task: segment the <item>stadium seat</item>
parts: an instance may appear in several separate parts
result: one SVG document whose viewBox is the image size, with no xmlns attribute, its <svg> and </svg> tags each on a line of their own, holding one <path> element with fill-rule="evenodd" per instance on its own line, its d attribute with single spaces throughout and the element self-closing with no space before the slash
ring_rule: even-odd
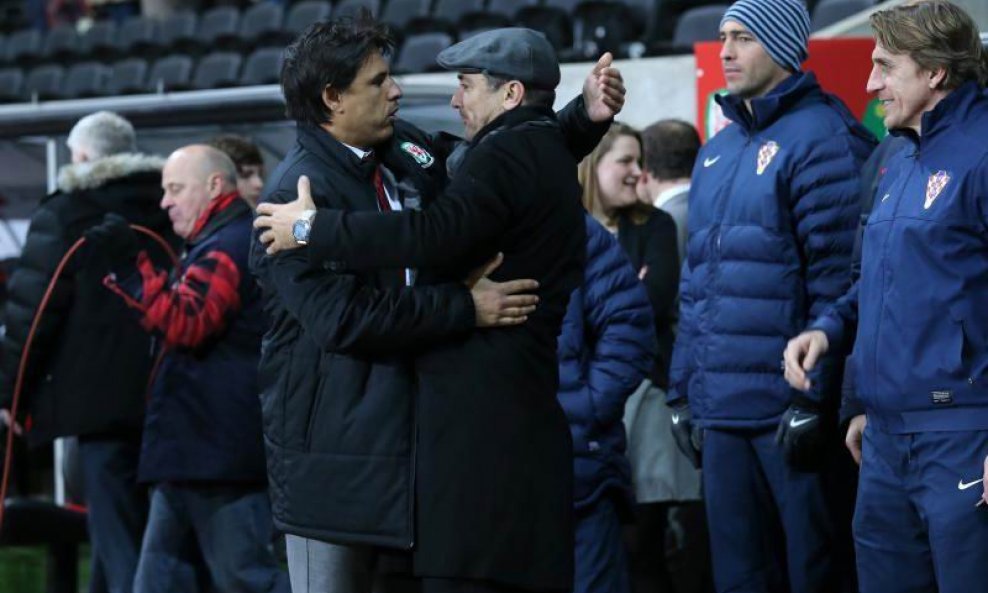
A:
<svg viewBox="0 0 988 593">
<path fill-rule="evenodd" d="M 17 102 L 22 100 L 22 91 L 24 75 L 21 69 L 16 67 L 0 68 L 0 102 L 4 103 Z"/>
<path fill-rule="evenodd" d="M 78 50 L 80 59 L 89 59 L 110 60 L 120 54 L 116 42 L 116 25 L 111 21 L 96 21 L 90 28 L 79 36 Z"/>
<path fill-rule="evenodd" d="M 196 67 L 191 86 L 196 89 L 209 89 L 238 86 L 239 76 L 242 59 L 239 54 L 230 52 L 217 52 L 202 57 Z"/>
<path fill-rule="evenodd" d="M 264 45 L 278 45 L 283 37 L 282 27 L 285 15 L 282 6 L 273 2 L 262 1 L 247 9 L 243 14 L 240 26 L 240 41 L 243 48 L 252 48 Z"/>
<path fill-rule="evenodd" d="M 516 18 L 518 25 L 534 29 L 544 33 L 557 51 L 571 47 L 573 43 L 573 34 L 571 21 L 569 15 L 563 10 L 557 7 L 539 6 L 531 6 L 522 9 L 517 13 Z"/>
<path fill-rule="evenodd" d="M 504 27 L 512 26 L 513 22 L 510 18 L 502 14 L 484 11 L 485 12 L 473 12 L 463 15 L 459 20 L 456 27 L 458 40 L 462 40 L 483 31 Z"/>
<path fill-rule="evenodd" d="M 64 89 L 62 94 L 64 98 L 79 98 L 99 96 L 103 94 L 106 83 L 110 76 L 110 68 L 99 62 L 84 62 L 72 66 L 66 75 Z"/>
<path fill-rule="evenodd" d="M 630 9 L 625 4 L 611 1 L 585 1 L 577 7 L 573 19 L 574 24 L 573 29 L 574 42 L 573 53 L 569 56 L 569 60 L 592 60 L 608 50 L 615 55 L 622 55 L 625 45 L 640 35 L 641 29 L 636 30 L 636 22 Z"/>
<path fill-rule="evenodd" d="M 709 5 L 688 10 L 682 14 L 677 22 L 672 42 L 673 47 L 692 51 L 693 43 L 704 41 L 714 41 L 719 39 L 719 28 L 721 19 L 728 8 L 728 5 Z"/>
<path fill-rule="evenodd" d="M 253 52 L 247 59 L 244 65 L 240 80 L 240 85 L 245 86 L 275 84 L 279 83 L 284 51 L 277 48 L 262 48 Z"/>
<path fill-rule="evenodd" d="M 235 49 L 239 44 L 239 28 L 241 15 L 239 9 L 233 6 L 218 6 L 204 13 L 200 18 L 195 44 L 195 48 L 197 52 L 211 51 L 217 49 Z"/>
<path fill-rule="evenodd" d="M 128 56 L 137 54 L 148 55 L 155 47 L 155 22 L 138 16 L 129 18 L 119 25 L 116 37 L 120 55 Z"/>
<path fill-rule="evenodd" d="M 285 35 L 285 41 L 291 41 L 311 24 L 320 21 L 330 18 L 332 11 L 332 6 L 328 1 L 322 0 L 307 0 L 293 5 L 287 14 L 283 27 Z"/>
<path fill-rule="evenodd" d="M 544 0 L 543 5 L 552 8 L 557 8 L 562 10 L 571 15 L 574 13 L 578 5 L 584 1 L 582 0 Z"/>
<path fill-rule="evenodd" d="M 370 11 L 371 15 L 375 17 L 380 13 L 380 0 L 340 0 L 335 6 L 332 16 L 334 19 L 344 17 L 354 17 L 363 9 Z"/>
<path fill-rule="evenodd" d="M 75 58 L 78 54 L 79 39 L 74 26 L 70 24 L 61 24 L 52 28 L 47 34 L 43 45 L 42 54 L 43 59 L 50 61 L 64 62 Z"/>
<path fill-rule="evenodd" d="M 536 5 L 538 0 L 494 0 L 486 9 L 487 12 L 502 15 L 513 20 L 518 12 L 522 9 L 527 7 Z"/>
<path fill-rule="evenodd" d="M 413 20 L 428 17 L 431 0 L 389 0 L 386 5 L 381 16 L 381 21 L 387 24 L 398 32 L 404 31 Z"/>
<path fill-rule="evenodd" d="M 143 93 L 147 91 L 146 78 L 148 67 L 147 61 L 141 58 L 131 58 L 116 63 L 111 68 L 110 75 L 104 87 L 104 94 L 111 96 Z"/>
<path fill-rule="evenodd" d="M 452 45 L 453 40 L 450 35 L 443 33 L 424 33 L 409 36 L 404 43 L 401 48 L 394 66 L 395 73 L 409 73 L 422 72 L 439 69 L 436 63 L 436 56 L 444 49 Z"/>
<path fill-rule="evenodd" d="M 54 64 L 45 64 L 35 68 L 28 73 L 24 82 L 24 94 L 28 99 L 50 100 L 62 98 L 61 84 L 66 72 L 62 66 Z"/>
<path fill-rule="evenodd" d="M 432 17 L 453 24 L 458 23 L 461 18 L 467 14 L 473 12 L 480 12 L 484 10 L 485 0 L 437 0 L 432 12 Z"/>
<path fill-rule="evenodd" d="M 188 89 L 193 68 L 193 63 L 191 57 L 184 55 L 170 55 L 155 61 L 151 67 L 147 82 L 147 90 L 153 93 L 161 91 L 168 92 Z"/>
<path fill-rule="evenodd" d="M 811 26 L 812 31 L 817 31 L 864 10 L 871 8 L 875 3 L 871 0 L 819 0 L 812 13 Z"/>
<path fill-rule="evenodd" d="M 11 64 L 28 65 L 37 61 L 40 57 L 42 46 L 42 37 L 40 32 L 34 29 L 24 29 L 12 33 L 8 38 L 6 48 L 6 62 Z"/>
<path fill-rule="evenodd" d="M 198 17 L 196 13 L 189 11 L 179 11 L 160 21 L 156 30 L 155 45 L 155 53 L 164 54 L 179 51 L 193 51 L 196 45 L 196 31 L 198 24 Z"/>
</svg>

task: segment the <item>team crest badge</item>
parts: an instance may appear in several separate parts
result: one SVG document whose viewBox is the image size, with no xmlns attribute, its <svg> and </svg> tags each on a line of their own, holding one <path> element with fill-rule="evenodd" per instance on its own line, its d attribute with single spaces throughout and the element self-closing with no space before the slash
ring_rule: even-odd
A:
<svg viewBox="0 0 988 593">
<path fill-rule="evenodd" d="M 416 144 L 409 142 L 405 142 L 400 145 L 401 149 L 413 157 L 416 162 L 423 168 L 427 168 L 433 164 L 434 158 L 431 154 Z"/>
<path fill-rule="evenodd" d="M 760 147 L 757 158 L 757 166 L 756 173 L 761 176 L 779 151 L 779 146 L 775 141 L 770 141 Z"/>
<path fill-rule="evenodd" d="M 938 196 L 939 196 L 950 180 L 950 176 L 946 171 L 940 170 L 929 177 L 927 185 L 924 205 L 924 209 L 929 209 Z"/>
</svg>

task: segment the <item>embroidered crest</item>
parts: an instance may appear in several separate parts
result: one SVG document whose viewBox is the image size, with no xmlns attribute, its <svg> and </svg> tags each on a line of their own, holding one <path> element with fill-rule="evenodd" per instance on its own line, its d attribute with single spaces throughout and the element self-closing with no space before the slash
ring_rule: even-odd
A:
<svg viewBox="0 0 988 593">
<path fill-rule="evenodd" d="M 400 148 L 414 158 L 416 162 L 418 162 L 422 168 L 427 168 L 433 164 L 434 158 L 431 154 L 416 144 L 409 142 L 405 142 L 401 144 Z"/>
<path fill-rule="evenodd" d="M 950 176 L 946 171 L 940 170 L 929 177 L 927 185 L 924 205 L 924 209 L 929 209 L 938 196 L 939 196 L 950 180 Z"/>
<path fill-rule="evenodd" d="M 770 141 L 760 147 L 757 158 L 757 167 L 756 171 L 758 175 L 762 175 L 773 159 L 779 150 L 779 145 L 775 141 Z"/>
</svg>

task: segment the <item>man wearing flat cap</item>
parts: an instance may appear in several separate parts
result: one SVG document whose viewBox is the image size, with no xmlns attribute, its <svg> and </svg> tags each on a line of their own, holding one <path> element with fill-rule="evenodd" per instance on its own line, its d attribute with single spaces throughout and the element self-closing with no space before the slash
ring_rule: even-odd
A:
<svg viewBox="0 0 988 593">
<path fill-rule="evenodd" d="M 417 588 L 426 593 L 461 592 L 566 591 L 573 581 L 572 445 L 567 420 L 556 398 L 558 379 L 556 342 L 570 292 L 582 281 L 585 230 L 575 163 L 592 148 L 608 126 L 584 121 L 586 128 L 573 135 L 569 118 L 566 136 L 552 108 L 560 75 L 555 53 L 543 35 L 526 29 L 506 29 L 480 34 L 439 54 L 440 65 L 459 72 L 460 84 L 451 102 L 464 121 L 467 141 L 449 155 L 396 146 L 414 158 L 414 167 L 430 173 L 438 166 L 451 177 L 438 199 L 423 195 L 424 209 L 332 209 L 319 200 L 319 184 L 299 183 L 299 202 L 306 205 L 304 248 L 284 232 L 284 215 L 300 211 L 295 206 L 261 203 L 255 225 L 272 261 L 297 253 L 307 260 L 309 269 L 346 274 L 393 274 L 415 268 L 414 290 L 461 282 L 474 270 L 502 254 L 501 265 L 488 275 L 495 283 L 518 278 L 537 279 L 538 308 L 521 316 L 521 325 L 472 330 L 472 313 L 464 332 L 423 341 L 406 360 L 414 372 L 413 499 L 406 509 L 415 521 L 411 539 L 407 543 Z M 385 179 L 383 192 L 387 199 L 410 188 Z M 331 371 L 342 358 L 335 356 L 322 370 Z M 394 363 L 389 373 L 396 377 L 403 367 Z M 338 534 L 326 541 L 351 543 Z M 396 124 L 395 135 L 406 131 Z"/>
<path fill-rule="evenodd" d="M 850 550 L 849 515 L 838 516 L 840 502 L 850 508 L 851 495 L 833 474 L 834 463 L 850 461 L 841 453 L 835 412 L 839 403 L 840 367 L 829 360 L 818 369 L 814 389 L 804 394 L 791 389 L 783 377 L 780 355 L 788 339 L 800 333 L 843 293 L 850 281 L 850 259 L 859 209 L 857 195 L 860 169 L 875 143 L 838 98 L 824 93 L 812 73 L 802 71 L 810 26 L 806 8 L 797 0 L 739 0 L 727 10 L 720 24 L 721 60 L 729 94 L 716 98 L 731 123 L 702 147 L 691 178 L 688 246 L 682 274 L 680 323 L 670 371 L 669 401 L 677 444 L 702 467 L 716 591 L 787 591 L 798 593 L 842 592 L 835 550 Z"/>
</svg>

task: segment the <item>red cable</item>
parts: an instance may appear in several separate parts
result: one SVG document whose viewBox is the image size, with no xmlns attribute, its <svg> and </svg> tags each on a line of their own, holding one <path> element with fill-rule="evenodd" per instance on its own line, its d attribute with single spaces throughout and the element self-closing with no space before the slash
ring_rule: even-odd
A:
<svg viewBox="0 0 988 593">
<path fill-rule="evenodd" d="M 25 341 L 13 391 L 10 413 L 10 424 L 7 435 L 3 466 L 2 478 L 0 478 L 0 531 L 2 529 L 6 503 L 6 497 L 12 461 L 12 455 L 18 406 L 31 346 L 39 323 L 52 294 L 57 281 L 71 258 L 85 242 L 85 238 L 81 237 L 73 244 L 60 261 L 39 304 Z M 171 259 L 174 266 L 178 266 L 179 260 L 171 246 L 159 235 L 149 228 L 131 223 L 130 227 L 136 231 L 144 234 L 157 242 Z M 54 470 L 60 472 L 60 467 Z"/>
</svg>

